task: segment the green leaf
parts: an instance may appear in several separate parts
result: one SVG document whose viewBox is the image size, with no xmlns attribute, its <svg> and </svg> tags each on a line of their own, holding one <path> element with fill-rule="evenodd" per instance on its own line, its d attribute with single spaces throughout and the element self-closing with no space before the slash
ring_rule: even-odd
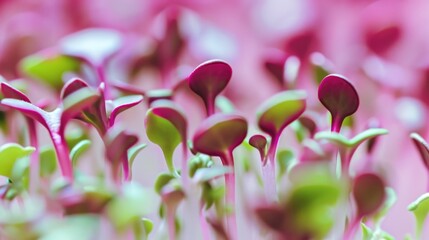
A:
<svg viewBox="0 0 429 240">
<path fill-rule="evenodd" d="M 290 150 L 279 150 L 277 154 L 277 163 L 279 167 L 278 171 L 279 171 L 278 177 L 280 178 L 293 167 L 296 163 L 297 162 L 294 156 L 294 153 Z"/>
<path fill-rule="evenodd" d="M 45 146 L 40 149 L 40 155 L 39 153 L 40 159 L 40 175 L 43 177 L 49 176 L 53 174 L 56 170 L 57 168 L 57 158 L 55 150 L 51 147 L 49 146 Z"/>
<path fill-rule="evenodd" d="M 330 171 L 328 164 L 324 163 L 318 164 L 308 164 L 298 165 L 291 170 L 290 175 L 291 181 L 293 185 L 284 204 L 287 217 L 285 221 L 289 223 L 284 230 L 296 236 L 310 236 L 315 239 L 324 239 L 336 222 L 334 211 L 345 192 L 344 184 L 333 176 Z"/>
<path fill-rule="evenodd" d="M 154 224 L 153 223 L 150 219 L 146 218 L 142 218 L 141 220 L 143 223 L 144 228 L 145 230 L 146 236 L 150 234 L 152 232 Z"/>
<path fill-rule="evenodd" d="M 59 239 L 66 240 L 73 240 L 77 239 L 82 240 L 89 240 L 93 239 L 97 236 L 100 224 L 100 217 L 96 215 L 83 214 L 81 215 L 75 215 L 66 217 L 62 222 L 58 224 L 54 224 L 49 230 L 47 230 L 45 235 L 40 238 L 40 240 L 55 240 Z"/>
<path fill-rule="evenodd" d="M 408 210 L 414 213 L 414 214 L 416 221 L 416 234 L 418 238 L 421 236 L 424 224 L 426 220 L 427 216 L 429 212 L 429 193 L 426 193 L 422 195 L 408 206 Z"/>
<path fill-rule="evenodd" d="M 374 234 L 373 232 L 365 223 L 361 222 L 362 236 L 362 240 L 372 240 L 373 234 Z"/>
<path fill-rule="evenodd" d="M 140 151 L 144 149 L 147 145 L 148 144 L 143 143 L 138 145 L 137 145 L 130 148 L 127 153 L 128 157 L 128 160 L 130 164 L 130 169 L 132 169 L 132 165 L 133 165 L 135 159 Z"/>
<path fill-rule="evenodd" d="M 362 240 L 395 240 L 395 238 L 386 232 L 379 228 L 374 231 L 368 227 L 365 223 L 361 222 L 362 236 Z"/>
<path fill-rule="evenodd" d="M 31 153 L 35 151 L 35 148 L 31 147 L 22 147 L 21 145 L 14 143 L 7 143 L 0 146 L 0 175 L 10 178 L 12 177 L 12 171 L 16 161 L 21 158 L 29 156 Z"/>
<path fill-rule="evenodd" d="M 197 155 L 192 157 L 189 161 L 188 163 L 189 167 L 189 173 L 190 177 L 193 177 L 197 170 L 201 168 L 205 168 L 210 167 L 213 165 L 213 162 L 209 156 L 204 154 L 197 154 Z"/>
<path fill-rule="evenodd" d="M 260 129 L 272 136 L 279 134 L 285 127 L 297 119 L 304 111 L 306 107 L 306 100 L 307 96 L 305 92 L 297 90 L 295 91 L 285 91 L 275 95 L 270 98 L 266 101 L 259 107 L 257 112 L 258 120 L 258 124 Z"/>
<path fill-rule="evenodd" d="M 215 167 L 205 168 L 201 168 L 196 171 L 194 177 L 193 175 L 193 180 L 198 183 L 201 183 L 209 181 L 216 178 L 233 172 L 233 170 L 231 167 L 223 166 L 213 166 Z"/>
<path fill-rule="evenodd" d="M 80 141 L 71 149 L 70 154 L 70 158 L 72 162 L 73 166 L 75 166 L 76 167 L 78 163 L 78 159 L 80 158 L 82 154 L 88 150 L 91 144 L 91 141 L 87 139 L 85 139 Z"/>
<path fill-rule="evenodd" d="M 150 141 L 158 145 L 162 149 L 168 168 L 171 173 L 175 173 L 175 169 L 173 165 L 173 159 L 172 159 L 174 151 L 181 141 L 181 137 L 180 133 L 177 129 L 171 122 L 166 119 L 156 115 L 152 112 L 151 108 L 146 115 L 146 134 Z"/>
<path fill-rule="evenodd" d="M 155 191 L 159 194 L 161 194 L 163 187 L 169 183 L 172 180 L 176 178 L 175 176 L 169 173 L 161 173 L 157 178 L 155 182 L 155 186 L 154 187 Z"/>
<path fill-rule="evenodd" d="M 39 80 L 55 89 L 60 90 L 64 83 L 63 78 L 64 74 L 69 73 L 75 73 L 80 71 L 81 66 L 81 62 L 75 58 L 57 54 L 50 56 L 41 52 L 42 53 L 37 53 L 24 58 L 19 64 L 19 70 L 29 77 Z"/>
<path fill-rule="evenodd" d="M 116 227 L 120 231 L 124 231 L 127 227 L 131 225 L 136 218 L 140 219 L 144 216 L 152 212 L 156 207 L 156 202 L 155 195 L 151 192 L 143 188 L 135 183 L 129 182 L 131 183 L 125 183 L 122 187 L 122 194 L 110 201 L 107 207 L 107 214 L 112 222 Z"/>
<path fill-rule="evenodd" d="M 349 148 L 355 148 L 359 146 L 360 144 L 366 140 L 373 138 L 377 136 L 386 134 L 389 132 L 385 129 L 379 128 L 371 128 L 364 131 L 357 135 L 353 138 L 349 140 L 341 134 L 336 132 L 327 131 L 319 132 L 315 135 L 315 139 L 318 140 L 325 139 L 330 141 L 338 145 L 343 146 Z"/>
</svg>

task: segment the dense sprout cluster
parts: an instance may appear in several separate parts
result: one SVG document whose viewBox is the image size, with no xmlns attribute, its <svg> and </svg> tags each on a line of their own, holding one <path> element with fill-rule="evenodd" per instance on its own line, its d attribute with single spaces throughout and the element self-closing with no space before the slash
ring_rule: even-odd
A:
<svg viewBox="0 0 429 240">
<path fill-rule="evenodd" d="M 0 147 L 0 239 L 28 240 L 33 239 L 270 239 L 293 240 L 318 239 L 392 239 L 398 238 L 424 239 L 425 220 L 429 210 L 429 193 L 403 193 L 407 175 L 396 174 L 395 169 L 403 167 L 396 159 L 388 159 L 402 151 L 417 168 L 429 169 L 429 145 L 425 142 L 426 125 L 421 123 L 425 116 L 427 66 L 409 67 L 422 58 L 416 54 L 401 58 L 407 49 L 414 49 L 410 40 L 415 34 L 407 21 L 393 13 L 408 5 L 383 1 L 345 1 L 337 5 L 332 1 L 270 1 L 250 3 L 243 1 L 222 1 L 223 8 L 213 1 L 182 0 L 173 5 L 167 1 L 124 1 L 123 12 L 111 2 L 62 0 L 55 4 L 44 1 L 31 4 L 21 0 L 23 6 L 0 0 L 0 11 L 11 19 L 0 24 L 12 29 L 0 44 L 0 121 L 2 141 Z M 284 7 L 307 17 L 284 17 L 285 24 L 270 25 L 277 15 L 275 7 Z M 350 43 L 343 34 L 350 34 L 348 26 L 359 26 L 353 36 L 360 38 L 345 51 L 342 46 Z M 415 222 L 406 221 L 409 228 L 402 232 L 392 227 L 414 216 Z M 57 24 L 43 21 L 43 13 L 53 9 L 62 17 L 46 15 Z M 210 14 L 215 6 L 225 12 L 225 20 Z M 343 19 L 345 13 L 351 17 L 343 27 L 337 20 Z M 244 17 L 239 21 L 232 21 L 234 14 Z M 397 204 L 402 209 L 399 214 L 393 211 Z M 94 15 L 85 13 L 100 8 Z M 404 81 L 408 76 L 415 84 Z"/>
</svg>

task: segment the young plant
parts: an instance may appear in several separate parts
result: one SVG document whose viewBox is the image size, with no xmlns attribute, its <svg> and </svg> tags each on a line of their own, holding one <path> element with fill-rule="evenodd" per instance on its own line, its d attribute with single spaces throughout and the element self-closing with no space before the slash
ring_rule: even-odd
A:
<svg viewBox="0 0 429 240">
<path fill-rule="evenodd" d="M 355 177 L 353 181 L 352 192 L 356 205 L 356 212 L 350 221 L 347 231 L 345 233 L 344 239 L 348 240 L 350 239 L 354 239 L 354 234 L 356 229 L 359 225 L 363 218 L 371 215 L 375 213 L 382 206 L 385 201 L 386 197 L 385 186 L 384 182 L 378 175 L 371 173 L 364 173 Z"/>
<path fill-rule="evenodd" d="M 196 131 L 193 140 L 193 147 L 195 151 L 212 156 L 220 157 L 223 165 L 234 167 L 233 150 L 243 142 L 247 134 L 248 125 L 246 120 L 241 116 L 226 114 L 215 114 L 204 120 Z M 226 203 L 233 206 L 235 205 L 235 177 L 234 173 L 225 175 L 226 195 Z M 237 238 L 235 213 L 227 219 L 227 225 L 233 240 Z"/>
<path fill-rule="evenodd" d="M 323 79 L 320 84 L 318 90 L 318 97 L 320 101 L 328 110 L 331 114 L 331 131 L 336 132 L 340 132 L 341 127 L 343 122 L 346 117 L 351 115 L 356 112 L 359 106 L 359 97 L 355 89 L 351 83 L 347 81 L 345 77 L 335 74 L 330 74 Z"/>
<path fill-rule="evenodd" d="M 98 98 L 97 93 L 87 88 L 82 88 L 68 95 L 56 109 L 50 112 L 48 112 L 38 107 L 27 101 L 19 99 L 9 98 L 5 98 L 1 101 L 2 105 L 10 107 L 22 112 L 26 116 L 33 119 L 43 125 L 48 130 L 55 149 L 63 177 L 71 181 L 74 177 L 73 174 L 73 170 L 69 154 L 69 150 L 65 138 L 65 129 L 68 122 L 73 118 L 80 114 L 82 110 L 94 103 Z"/>
<path fill-rule="evenodd" d="M 298 119 L 305 110 L 306 106 L 306 93 L 303 91 L 296 90 L 298 91 L 285 91 L 273 96 L 264 102 L 258 109 L 257 114 L 258 120 L 257 120 L 259 128 L 271 137 L 271 141 L 268 149 L 267 158 L 264 158 L 263 165 L 263 177 L 267 196 L 273 197 L 276 196 L 275 161 L 277 147 L 282 132 L 289 124 Z"/>
<path fill-rule="evenodd" d="M 351 139 L 348 139 L 339 133 L 335 132 L 326 131 L 320 132 L 315 135 L 315 140 L 323 140 L 321 139 L 327 140 L 335 144 L 339 147 L 340 160 L 341 164 L 341 173 L 345 176 L 349 176 L 350 163 L 355 152 L 360 145 L 364 142 L 374 138 L 378 136 L 387 134 L 389 132 L 385 129 L 381 128 L 371 128 L 362 132 Z"/>
<path fill-rule="evenodd" d="M 201 97 L 204 102 L 207 114 L 207 116 L 212 116 L 215 112 L 215 99 L 225 88 L 229 82 L 231 78 L 232 74 L 232 69 L 226 62 L 219 60 L 211 60 L 201 64 L 189 75 L 188 80 L 189 86 L 195 93 Z"/>
<path fill-rule="evenodd" d="M 188 179 L 187 166 L 187 122 L 182 112 L 172 101 L 166 100 L 157 100 L 152 104 L 152 108 L 150 108 L 146 114 L 145 125 L 146 123 L 146 133 L 149 139 L 154 143 L 160 146 L 162 150 L 169 170 L 171 174 L 178 175 L 173 164 L 173 155 L 174 151 L 179 144 L 182 143 L 183 150 L 182 169 L 182 175 L 183 179 Z"/>
</svg>

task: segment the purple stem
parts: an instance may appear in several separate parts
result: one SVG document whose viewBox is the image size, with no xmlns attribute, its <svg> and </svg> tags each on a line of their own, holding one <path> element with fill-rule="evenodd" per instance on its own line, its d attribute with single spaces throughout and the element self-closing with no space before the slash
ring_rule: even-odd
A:
<svg viewBox="0 0 429 240">
<path fill-rule="evenodd" d="M 110 99 L 110 95 L 109 86 L 106 81 L 106 77 L 104 69 L 104 65 L 103 63 L 92 66 L 95 68 L 96 72 L 98 78 L 100 83 L 104 83 L 104 95 L 106 99 Z"/>
<path fill-rule="evenodd" d="M 361 217 L 355 217 L 352 222 L 351 221 L 347 228 L 344 234 L 344 240 L 351 240 L 355 239 L 353 237 L 361 219 Z"/>
<path fill-rule="evenodd" d="M 206 219 L 204 215 L 204 207 L 201 207 L 200 214 L 200 221 L 202 233 L 202 236 L 204 240 L 210 240 L 210 238 L 208 226 Z"/>
<path fill-rule="evenodd" d="M 343 122 L 344 118 L 343 118 L 336 116 L 332 116 L 332 120 L 331 129 L 332 132 L 336 132 L 339 133 Z"/>
<path fill-rule="evenodd" d="M 214 114 L 215 112 L 215 106 L 214 101 L 215 103 L 215 97 L 212 97 L 210 93 L 204 101 L 206 109 L 207 117 L 208 117 Z"/>
<path fill-rule="evenodd" d="M 30 159 L 30 166 L 29 170 L 30 174 L 29 187 L 29 191 L 32 192 L 38 185 L 39 187 L 39 175 L 40 169 L 39 156 L 39 152 L 37 135 L 35 123 L 32 119 L 26 118 L 29 132 L 29 139 L 30 145 L 34 147 L 35 151 L 31 154 Z"/>
<path fill-rule="evenodd" d="M 74 178 L 73 173 L 72 163 L 69 156 L 69 152 L 66 141 L 63 135 L 56 132 L 50 131 L 51 132 L 51 136 L 53 143 L 57 156 L 62 174 L 65 178 L 71 181 L 73 181 Z"/>
<path fill-rule="evenodd" d="M 227 228 L 229 231 L 230 235 L 233 240 L 237 239 L 237 227 L 235 211 L 235 175 L 234 173 L 230 173 L 225 175 L 226 195 L 226 204 L 232 207 L 233 207 L 232 212 L 227 218 L 226 221 Z M 232 167 L 234 167 L 233 160 L 232 152 L 228 151 L 223 158 L 222 161 L 227 163 Z"/>
<path fill-rule="evenodd" d="M 273 136 L 272 137 L 272 141 L 269 148 L 268 153 L 268 158 L 265 164 L 262 168 L 262 172 L 263 176 L 264 186 L 266 197 L 272 200 L 276 200 L 277 196 L 276 183 L 276 171 L 275 166 L 276 152 L 279 140 L 280 135 L 275 135 Z"/>
<path fill-rule="evenodd" d="M 173 209 L 169 207 L 167 207 L 166 210 L 167 223 L 168 227 L 169 239 L 171 240 L 175 240 L 176 238 L 175 218 L 175 209 Z"/>
<path fill-rule="evenodd" d="M 122 158 L 122 165 L 124 176 L 124 180 L 126 181 L 130 181 L 131 179 L 130 171 L 129 166 L 128 158 L 126 156 Z"/>
<path fill-rule="evenodd" d="M 186 137 L 182 142 L 182 148 L 183 154 L 181 175 L 183 182 L 184 188 L 187 189 L 188 185 L 189 178 L 189 174 L 187 161 L 188 155 L 186 141 Z"/>
</svg>

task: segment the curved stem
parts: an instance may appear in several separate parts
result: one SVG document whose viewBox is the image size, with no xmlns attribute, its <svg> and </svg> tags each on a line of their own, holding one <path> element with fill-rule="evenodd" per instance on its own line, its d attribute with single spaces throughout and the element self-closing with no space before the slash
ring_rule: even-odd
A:
<svg viewBox="0 0 429 240">
<path fill-rule="evenodd" d="M 164 155 L 164 157 L 166 161 L 167 167 L 170 173 L 177 177 L 180 177 L 177 172 L 174 166 L 173 161 L 173 151 L 166 151 L 162 150 Z"/>
<path fill-rule="evenodd" d="M 347 228 L 344 235 L 344 240 L 353 240 L 354 235 L 357 228 L 361 219 L 360 217 L 355 217 L 352 222 L 351 221 Z"/>
<path fill-rule="evenodd" d="M 127 157 L 128 156 L 124 156 L 122 160 L 121 159 L 122 163 L 122 166 L 124 175 L 124 179 L 125 181 L 129 181 L 131 180 L 131 176 L 130 172 L 129 163 Z"/>
</svg>

